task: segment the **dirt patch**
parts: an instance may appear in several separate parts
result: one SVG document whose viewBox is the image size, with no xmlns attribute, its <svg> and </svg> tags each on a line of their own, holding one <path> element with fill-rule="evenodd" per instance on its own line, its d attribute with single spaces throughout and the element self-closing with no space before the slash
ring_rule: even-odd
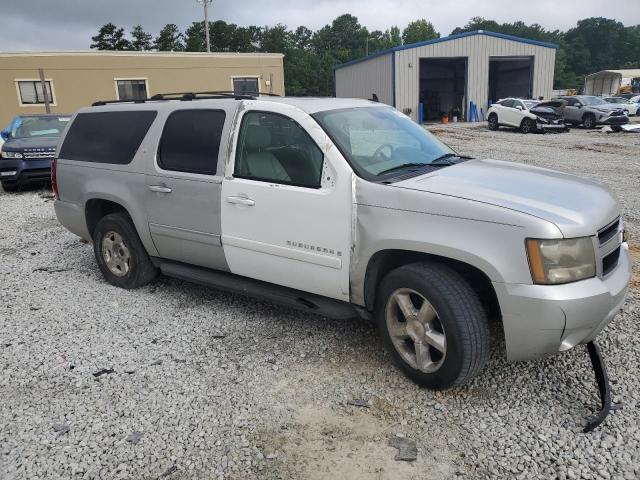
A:
<svg viewBox="0 0 640 480">
<path fill-rule="evenodd" d="M 613 154 L 618 155 L 633 155 L 634 152 L 623 145 L 618 145 L 609 143 L 599 142 L 587 144 L 577 144 L 572 147 L 575 149 L 580 150 L 591 151 L 601 153 Z"/>
<path fill-rule="evenodd" d="M 315 480 L 330 478 L 358 480 L 423 480 L 448 478 L 452 474 L 448 452 L 438 445 L 437 438 L 417 439 L 419 451 L 417 461 L 411 462 L 393 460 L 398 451 L 389 445 L 389 439 L 395 435 L 397 424 L 382 420 L 375 415 L 375 409 L 341 406 L 330 408 L 310 404 L 302 407 L 293 416 L 290 422 L 274 426 L 273 430 L 263 431 L 260 436 L 265 445 L 265 455 L 270 461 L 266 470 L 282 475 L 286 478 L 300 478 Z"/>
</svg>

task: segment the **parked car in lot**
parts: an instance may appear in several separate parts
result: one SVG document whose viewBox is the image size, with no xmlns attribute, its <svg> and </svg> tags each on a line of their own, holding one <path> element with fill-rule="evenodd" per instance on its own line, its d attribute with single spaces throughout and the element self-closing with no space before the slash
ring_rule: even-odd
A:
<svg viewBox="0 0 640 480">
<path fill-rule="evenodd" d="M 585 95 L 579 95 L 575 96 L 563 96 L 559 98 L 567 102 L 564 112 L 565 122 L 574 125 L 582 125 L 586 128 L 593 128 L 599 125 L 619 125 L 628 123 L 629 119 L 621 105 L 608 103 L 600 97 Z"/>
<path fill-rule="evenodd" d="M 629 117 L 630 116 L 637 115 L 640 107 L 640 103 L 622 97 L 603 97 L 603 100 L 608 103 L 613 104 L 619 104 Z"/>
<path fill-rule="evenodd" d="M 517 128 L 523 133 L 554 131 L 566 131 L 566 126 L 563 117 L 563 110 L 564 104 L 558 101 L 552 102 L 540 102 L 533 100 L 514 98 L 507 98 L 494 103 L 489 109 L 487 113 L 488 125 L 491 130 L 496 130 L 501 126 L 507 126 Z"/>
<path fill-rule="evenodd" d="M 563 351 L 594 339 L 622 307 L 631 273 L 629 252 L 618 202 L 607 188 L 595 182 L 564 173 L 503 161 L 471 159 L 461 156 L 395 109 L 375 102 L 346 99 L 313 99 L 191 94 L 136 103 L 100 103 L 78 111 L 64 135 L 52 171 L 55 212 L 62 226 L 93 243 L 97 264 L 108 283 L 128 289 L 146 284 L 160 274 L 239 292 L 330 317 L 343 318 L 358 314 L 376 319 L 386 346 L 405 373 L 416 382 L 435 390 L 462 384 L 483 369 L 490 352 L 489 318 L 501 319 L 509 360 L 526 360 Z"/>
<path fill-rule="evenodd" d="M 0 153 L 0 180 L 4 191 L 13 191 L 26 184 L 49 182 L 51 171 L 51 161 L 55 154 L 56 147 L 61 134 L 70 120 L 70 115 L 48 114 L 46 115 L 24 115 L 16 117 L 7 129 L 3 130 L 1 135 L 5 142 Z"/>
</svg>

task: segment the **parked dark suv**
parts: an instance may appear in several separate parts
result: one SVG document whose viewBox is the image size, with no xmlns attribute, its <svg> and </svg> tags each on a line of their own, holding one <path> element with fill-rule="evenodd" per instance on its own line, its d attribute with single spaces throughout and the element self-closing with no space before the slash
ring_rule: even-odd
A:
<svg viewBox="0 0 640 480">
<path fill-rule="evenodd" d="M 2 145 L 0 163 L 0 180 L 5 191 L 14 191 L 26 184 L 47 182 L 50 178 L 51 166 L 59 139 L 70 119 L 69 115 L 51 114 L 45 115 L 26 115 L 16 118 L 8 129 L 1 132 L 3 138 L 6 142 Z"/>
</svg>

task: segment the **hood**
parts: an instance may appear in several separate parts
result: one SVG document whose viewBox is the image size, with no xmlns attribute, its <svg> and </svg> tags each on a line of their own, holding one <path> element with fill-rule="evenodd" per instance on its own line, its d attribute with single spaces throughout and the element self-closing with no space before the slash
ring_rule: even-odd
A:
<svg viewBox="0 0 640 480">
<path fill-rule="evenodd" d="M 36 148 L 53 149 L 57 147 L 60 137 L 31 137 L 29 138 L 12 138 L 5 142 L 2 148 L 6 151 L 22 151 L 26 149 Z"/>
<path fill-rule="evenodd" d="M 587 107 L 592 108 L 598 110 L 608 111 L 623 110 L 624 105 L 622 104 L 611 103 L 607 103 L 605 104 L 595 105 L 591 105 Z"/>
<path fill-rule="evenodd" d="M 567 102 L 563 100 L 554 100 L 552 101 L 541 102 L 529 110 L 533 113 L 552 113 L 561 114 L 567 104 Z"/>
<path fill-rule="evenodd" d="M 495 160 L 472 160 L 449 167 L 443 168 L 431 173 L 392 184 L 393 187 L 404 188 L 453 196 L 506 208 L 546 220 L 556 225 L 566 238 L 594 235 L 602 227 L 614 220 L 619 214 L 619 206 L 613 194 L 604 186 L 596 182 L 573 175 L 542 168 Z"/>
</svg>

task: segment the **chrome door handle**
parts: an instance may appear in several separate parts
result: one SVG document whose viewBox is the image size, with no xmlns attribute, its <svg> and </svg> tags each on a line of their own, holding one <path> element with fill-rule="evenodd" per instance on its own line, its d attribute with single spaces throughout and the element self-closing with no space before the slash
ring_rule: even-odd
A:
<svg viewBox="0 0 640 480">
<path fill-rule="evenodd" d="M 255 205 L 255 201 L 247 197 L 239 196 L 230 196 L 225 198 L 228 203 L 235 204 L 249 206 L 253 206 Z"/>
<path fill-rule="evenodd" d="M 163 185 L 149 185 L 148 188 L 150 191 L 160 193 L 171 193 L 172 189 Z"/>
</svg>

